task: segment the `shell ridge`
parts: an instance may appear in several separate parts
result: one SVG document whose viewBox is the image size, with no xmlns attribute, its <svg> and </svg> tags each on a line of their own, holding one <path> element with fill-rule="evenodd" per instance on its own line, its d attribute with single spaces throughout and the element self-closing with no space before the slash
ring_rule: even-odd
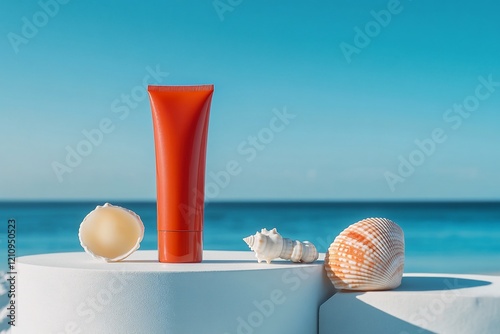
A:
<svg viewBox="0 0 500 334">
<path fill-rule="evenodd" d="M 328 249 L 325 259 L 324 265 L 328 276 L 337 289 L 358 290 L 385 290 L 394 288 L 400 285 L 404 266 L 404 234 L 401 228 L 391 220 L 383 218 L 367 218 L 349 226 L 338 235 Z"/>
</svg>

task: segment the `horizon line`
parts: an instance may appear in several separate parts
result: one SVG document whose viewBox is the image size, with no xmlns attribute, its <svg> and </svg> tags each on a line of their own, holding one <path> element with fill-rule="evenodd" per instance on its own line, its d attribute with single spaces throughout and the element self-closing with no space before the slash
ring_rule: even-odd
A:
<svg viewBox="0 0 500 334">
<path fill-rule="evenodd" d="M 425 199 L 417 198 L 413 199 L 405 198 L 400 199 L 236 199 L 206 200 L 204 204 L 243 204 L 248 203 L 263 204 L 270 203 L 268 204 L 303 203 L 317 204 L 340 203 L 414 203 L 499 203 L 500 199 L 449 199 L 443 198 Z M 87 203 L 119 203 L 156 203 L 157 199 L 115 199 L 109 200 L 84 198 L 80 199 L 7 199 L 0 198 L 0 203 Z"/>
</svg>

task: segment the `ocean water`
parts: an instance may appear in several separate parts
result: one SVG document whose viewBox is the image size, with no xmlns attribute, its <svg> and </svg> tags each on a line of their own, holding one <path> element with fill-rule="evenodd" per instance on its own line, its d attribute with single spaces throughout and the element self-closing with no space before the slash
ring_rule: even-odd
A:
<svg viewBox="0 0 500 334">
<path fill-rule="evenodd" d="M 367 217 L 386 217 L 398 223 L 404 231 L 406 252 L 405 272 L 478 273 L 500 273 L 500 202 L 399 202 L 395 203 L 357 202 L 326 202 L 322 203 L 300 202 L 269 202 L 257 203 L 235 202 L 231 203 L 211 202 L 206 204 L 205 217 L 204 248 L 215 250 L 250 250 L 241 239 L 263 228 L 276 227 L 283 236 L 300 240 L 308 240 L 315 243 L 320 252 L 325 252 L 338 233 L 351 224 Z M 16 219 L 16 256 L 54 252 L 83 251 L 77 238 L 80 221 L 101 202 L 0 202 L 1 241 L 0 246 L 0 271 L 7 269 L 7 251 L 6 240 L 8 219 Z M 145 225 L 145 236 L 140 249 L 156 249 L 156 204 L 152 202 L 113 202 L 112 204 L 124 206 L 140 215 Z"/>
</svg>

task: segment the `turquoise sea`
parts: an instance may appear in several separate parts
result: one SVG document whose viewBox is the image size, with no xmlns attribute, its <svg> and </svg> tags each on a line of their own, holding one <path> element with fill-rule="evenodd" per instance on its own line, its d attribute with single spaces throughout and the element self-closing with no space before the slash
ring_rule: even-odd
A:
<svg viewBox="0 0 500 334">
<path fill-rule="evenodd" d="M 249 250 L 242 238 L 264 228 L 276 227 L 284 237 L 314 242 L 320 252 L 325 252 L 337 234 L 351 224 L 368 217 L 383 217 L 391 219 L 400 225 L 405 233 L 406 253 L 405 272 L 480 273 L 500 273 L 500 202 L 271 202 L 211 202 L 206 204 L 205 217 L 204 248 L 214 250 Z M 16 256 L 53 252 L 65 252 L 82 251 L 78 238 L 79 224 L 88 212 L 103 202 L 83 202 L 0 202 L 0 217 L 3 230 L 0 234 L 0 271 L 7 269 L 7 252 L 6 243 L 8 219 L 16 219 Z M 131 209 L 142 217 L 146 230 L 141 249 L 156 249 L 156 202 L 121 202 L 111 203 Z"/>
</svg>

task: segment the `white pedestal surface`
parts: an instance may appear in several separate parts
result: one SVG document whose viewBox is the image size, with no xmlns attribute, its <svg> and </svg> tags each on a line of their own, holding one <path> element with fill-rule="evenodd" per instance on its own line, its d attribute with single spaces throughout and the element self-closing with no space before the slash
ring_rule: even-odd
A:
<svg viewBox="0 0 500 334">
<path fill-rule="evenodd" d="M 395 290 L 387 291 L 357 292 L 338 292 L 320 307 L 319 334 L 326 334 L 338 333 L 347 334 L 382 333 L 386 334 L 395 333 L 399 334 L 424 333 L 477 334 L 500 333 L 500 276 L 442 274 L 405 274 L 401 286 Z"/>
<path fill-rule="evenodd" d="M 310 264 L 296 264 L 286 261 L 278 260 L 269 265 L 265 263 L 257 263 L 253 252 L 204 251 L 204 262 L 197 264 L 167 264 L 157 262 L 157 251 L 138 251 L 122 262 L 106 263 L 95 260 L 85 253 L 57 253 L 20 257 L 17 262 L 18 276 L 17 321 L 12 333 L 40 334 L 113 333 L 127 334 L 184 333 L 222 334 L 245 333 L 317 333 L 319 305 L 333 295 L 334 290 L 323 269 L 323 260 Z"/>
</svg>

